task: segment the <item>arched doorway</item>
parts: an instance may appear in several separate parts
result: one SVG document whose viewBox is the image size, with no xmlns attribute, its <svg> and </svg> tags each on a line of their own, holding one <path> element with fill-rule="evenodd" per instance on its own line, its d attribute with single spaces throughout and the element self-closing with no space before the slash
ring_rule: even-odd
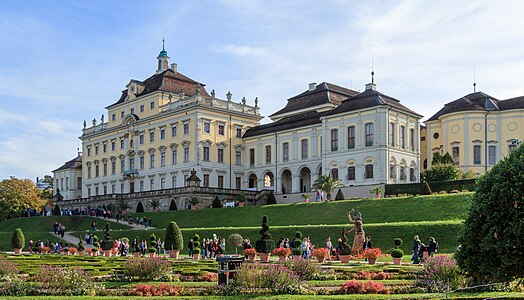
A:
<svg viewBox="0 0 524 300">
<path fill-rule="evenodd" d="M 257 189 L 257 176 L 255 174 L 251 174 L 248 179 L 248 188 L 253 189 Z"/>
<path fill-rule="evenodd" d="M 138 202 L 136 209 L 136 213 L 142 213 L 144 212 L 144 208 L 141 202 Z"/>
<path fill-rule="evenodd" d="M 292 192 L 292 175 L 290 170 L 287 169 L 282 172 L 281 180 L 282 184 L 282 194 L 287 194 Z"/>
<path fill-rule="evenodd" d="M 307 167 L 303 167 L 300 171 L 300 188 L 303 193 L 310 191 L 311 187 L 311 172 L 309 168 Z"/>
<path fill-rule="evenodd" d="M 173 199 L 172 198 L 169 208 L 170 211 L 177 210 L 177 206 L 175 200 Z"/>
<path fill-rule="evenodd" d="M 267 172 L 264 176 L 264 188 L 267 189 L 274 189 L 274 176 L 272 172 Z"/>
</svg>

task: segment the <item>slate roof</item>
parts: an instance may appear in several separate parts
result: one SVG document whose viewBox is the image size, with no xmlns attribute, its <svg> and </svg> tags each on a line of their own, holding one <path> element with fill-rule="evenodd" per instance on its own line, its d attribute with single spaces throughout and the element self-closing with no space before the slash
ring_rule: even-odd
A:
<svg viewBox="0 0 524 300">
<path fill-rule="evenodd" d="M 306 91 L 296 96 L 289 98 L 286 106 L 282 109 L 274 113 L 270 117 L 286 113 L 320 105 L 330 103 L 335 105 L 339 105 L 346 98 L 357 95 L 359 92 L 326 82 L 319 83 L 313 91 Z"/>
<path fill-rule="evenodd" d="M 444 115 L 457 112 L 472 111 L 500 111 L 516 109 L 524 109 L 524 96 L 517 97 L 505 100 L 499 100 L 482 92 L 475 92 L 467 95 L 459 99 L 445 104 L 443 108 L 425 122 L 433 121 Z"/>
<path fill-rule="evenodd" d="M 401 104 L 399 100 L 381 93 L 371 89 L 369 89 L 353 97 L 348 98 L 342 102 L 339 106 L 326 113 L 326 116 L 329 116 L 372 107 L 379 105 L 383 105 L 387 106 L 409 113 L 422 117 L 422 116 Z"/>
<path fill-rule="evenodd" d="M 81 169 L 82 167 L 82 157 L 83 156 L 79 155 L 78 156 L 67 162 L 63 165 L 57 169 L 52 171 L 53 172 L 70 169 Z"/>
<path fill-rule="evenodd" d="M 320 118 L 322 114 L 315 111 L 310 111 L 308 112 L 302 113 L 287 117 L 285 117 L 275 122 L 270 123 L 253 127 L 249 129 L 244 133 L 243 138 L 246 138 L 265 134 L 283 131 L 302 127 L 317 124 L 321 124 Z"/>
<path fill-rule="evenodd" d="M 143 91 L 135 97 L 140 97 L 158 90 L 167 92 L 178 93 L 182 92 L 188 96 L 194 96 L 196 93 L 196 87 L 200 84 L 200 92 L 203 97 L 209 98 L 210 96 L 205 89 L 205 84 L 200 83 L 180 73 L 169 69 L 167 69 L 161 73 L 153 75 L 142 82 L 145 87 Z M 105 108 L 107 109 L 124 102 L 127 97 L 128 90 L 124 89 L 118 101 Z"/>
</svg>

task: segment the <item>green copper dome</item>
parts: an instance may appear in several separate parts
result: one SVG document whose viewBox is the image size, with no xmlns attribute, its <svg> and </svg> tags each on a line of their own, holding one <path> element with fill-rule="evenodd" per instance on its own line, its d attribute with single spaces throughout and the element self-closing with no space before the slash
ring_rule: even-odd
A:
<svg viewBox="0 0 524 300">
<path fill-rule="evenodd" d="M 167 57 L 167 51 L 163 49 L 159 54 L 159 57 Z"/>
</svg>

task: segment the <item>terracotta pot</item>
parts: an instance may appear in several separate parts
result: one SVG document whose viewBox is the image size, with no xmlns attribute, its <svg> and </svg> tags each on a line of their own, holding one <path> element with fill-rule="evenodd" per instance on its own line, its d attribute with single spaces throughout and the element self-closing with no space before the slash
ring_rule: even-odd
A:
<svg viewBox="0 0 524 300">
<path fill-rule="evenodd" d="M 316 257 L 318 262 L 318 263 L 322 264 L 323 262 L 324 264 L 325 258 L 324 256 L 318 256 Z"/>
<path fill-rule="evenodd" d="M 287 258 L 286 256 L 279 256 L 279 262 L 286 262 Z"/>
<path fill-rule="evenodd" d="M 193 254 L 193 259 L 195 260 L 199 260 L 200 258 L 200 253 L 196 254 Z"/>
<path fill-rule="evenodd" d="M 255 255 L 248 255 L 248 261 L 250 262 L 254 262 L 255 260 Z"/>
<path fill-rule="evenodd" d="M 381 198 L 381 194 L 377 194 L 376 193 L 375 198 Z"/>
<path fill-rule="evenodd" d="M 293 262 L 296 263 L 297 262 L 302 258 L 301 255 L 294 255 L 293 258 Z"/>
<path fill-rule="evenodd" d="M 20 248 L 14 248 L 13 250 L 15 254 L 21 254 L 22 249 Z"/>
<path fill-rule="evenodd" d="M 240 207 L 244 207 L 245 206 L 245 202 L 239 202 L 238 205 Z"/>
<path fill-rule="evenodd" d="M 156 256 L 156 252 L 150 252 L 149 255 L 150 258 L 155 258 Z"/>
<path fill-rule="evenodd" d="M 393 258 L 393 263 L 396 265 L 401 265 L 402 259 L 403 258 Z"/>
<path fill-rule="evenodd" d="M 169 257 L 172 258 L 177 259 L 179 258 L 179 254 L 180 250 L 169 250 Z"/>
<path fill-rule="evenodd" d="M 309 201 L 309 199 L 303 199 L 303 200 L 304 203 L 308 203 Z"/>
<path fill-rule="evenodd" d="M 350 259 L 350 255 L 339 255 L 340 262 L 343 263 L 348 263 Z"/>
<path fill-rule="evenodd" d="M 133 252 L 133 256 L 135 257 L 139 257 L 140 256 L 140 252 Z"/>
<path fill-rule="evenodd" d="M 78 254 L 80 256 L 84 256 L 84 251 L 79 251 Z"/>
<path fill-rule="evenodd" d="M 259 253 L 260 258 L 261 262 L 269 262 L 270 257 L 271 253 Z"/>
<path fill-rule="evenodd" d="M 429 252 L 427 251 L 423 251 L 423 259 L 426 260 L 429 258 Z"/>
<path fill-rule="evenodd" d="M 103 251 L 104 253 L 104 257 L 111 257 L 112 253 L 111 255 L 111 250 L 105 250 Z"/>
<path fill-rule="evenodd" d="M 369 264 L 373 264 L 371 265 L 375 264 L 377 259 L 375 258 L 368 258 L 368 260 Z"/>
</svg>

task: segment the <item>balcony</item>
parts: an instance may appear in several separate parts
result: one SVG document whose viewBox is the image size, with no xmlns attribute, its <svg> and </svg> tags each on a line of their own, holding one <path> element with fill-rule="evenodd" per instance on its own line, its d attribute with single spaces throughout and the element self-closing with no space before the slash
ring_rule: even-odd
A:
<svg viewBox="0 0 524 300">
<path fill-rule="evenodd" d="M 123 176 L 125 180 L 134 180 L 134 177 L 138 175 L 139 174 L 137 170 L 135 169 L 127 169 L 129 170 L 124 170 L 123 175 Z"/>
</svg>

